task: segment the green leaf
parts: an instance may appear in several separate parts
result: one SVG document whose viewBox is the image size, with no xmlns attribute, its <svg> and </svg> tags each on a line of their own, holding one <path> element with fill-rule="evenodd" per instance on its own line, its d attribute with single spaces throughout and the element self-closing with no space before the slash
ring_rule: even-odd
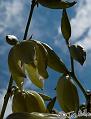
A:
<svg viewBox="0 0 91 119">
<path fill-rule="evenodd" d="M 86 53 L 82 47 L 78 45 L 73 45 L 71 46 L 70 47 L 70 51 L 72 58 L 79 62 L 82 66 L 83 65 L 86 59 Z"/>
<path fill-rule="evenodd" d="M 6 42 L 11 45 L 16 45 L 18 42 L 17 36 L 16 38 L 14 35 L 7 35 L 6 38 Z"/>
<path fill-rule="evenodd" d="M 45 101 L 49 101 L 53 99 L 49 96 L 42 93 L 38 93 L 43 99 Z"/>
<path fill-rule="evenodd" d="M 68 16 L 66 10 L 67 9 L 63 9 L 62 17 L 61 22 L 61 29 L 63 36 L 67 42 L 68 42 L 68 41 L 71 36 L 71 27 Z"/>
<path fill-rule="evenodd" d="M 31 112 L 32 119 L 59 119 L 59 115 L 57 114 L 44 113 L 33 112 L 32 114 Z"/>
<path fill-rule="evenodd" d="M 76 112 L 78 110 L 79 106 L 79 98 L 76 86 L 74 85 L 69 76 L 65 76 L 63 75 L 58 81 L 56 89 L 57 99 L 58 101 L 60 106 L 64 112 L 68 112 L 75 111 Z"/>
<path fill-rule="evenodd" d="M 23 112 L 19 113 L 13 113 L 9 115 L 6 119 L 56 119 L 60 116 L 56 114 L 44 113 L 40 113 L 36 112 L 28 113 Z"/>
<path fill-rule="evenodd" d="M 13 113 L 9 115 L 6 119 L 33 119 L 30 113 L 23 112 L 19 112 L 17 113 Z"/>
<path fill-rule="evenodd" d="M 39 4 L 40 3 L 42 6 L 53 9 L 62 9 L 71 7 L 76 4 L 76 1 L 70 2 L 59 0 L 37 0 Z"/>
<path fill-rule="evenodd" d="M 48 53 L 47 55 L 48 61 L 48 66 L 54 70 L 62 73 L 68 73 L 68 71 L 64 63 L 63 62 L 57 55 L 53 50 L 51 47 L 44 43 L 42 43 L 43 45 L 46 49 Z"/>
<path fill-rule="evenodd" d="M 37 67 L 35 67 L 30 64 L 25 64 L 25 68 L 29 77 L 29 78 L 32 82 L 34 84 L 38 87 L 41 88 L 43 88 L 44 83 L 42 77 L 39 75 Z"/>
<path fill-rule="evenodd" d="M 37 65 L 38 71 L 41 76 L 45 79 L 48 78 L 48 74 L 46 68 L 47 70 L 47 52 L 45 48 L 41 43 L 37 41 L 32 41 L 35 42 L 36 55 Z"/>
<path fill-rule="evenodd" d="M 16 54 L 23 63 L 29 64 L 34 62 L 35 54 L 35 49 L 32 43 L 28 41 L 22 41 L 24 42 L 19 42 L 21 43 L 17 44 L 16 49 Z"/>
<path fill-rule="evenodd" d="M 38 112 L 45 113 L 46 111 L 46 106 L 44 100 L 42 98 L 36 91 L 31 90 L 26 92 L 26 96 L 25 100 L 26 102 L 27 112 L 31 112 L 29 113 L 34 112 Z"/>
<path fill-rule="evenodd" d="M 48 103 L 47 108 L 50 113 L 51 113 L 53 108 L 56 101 L 56 97 L 55 97 Z"/>
<path fill-rule="evenodd" d="M 17 47 L 15 47 L 11 48 L 11 49 L 8 56 L 8 63 L 9 69 L 12 75 L 17 75 L 19 77 L 26 77 L 24 71 L 22 70 L 21 63 L 15 52 L 15 48 Z"/>
</svg>

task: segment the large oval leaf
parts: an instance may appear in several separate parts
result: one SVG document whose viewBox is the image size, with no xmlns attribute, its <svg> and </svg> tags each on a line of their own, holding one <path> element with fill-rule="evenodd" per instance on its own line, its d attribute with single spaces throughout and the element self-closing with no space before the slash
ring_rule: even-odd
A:
<svg viewBox="0 0 91 119">
<path fill-rule="evenodd" d="M 32 82 L 33 84 L 40 88 L 43 88 L 44 84 L 42 77 L 39 75 L 38 70 L 38 69 L 30 64 L 25 64 L 25 68 L 29 77 L 29 78 Z"/>
<path fill-rule="evenodd" d="M 6 119 L 33 119 L 30 113 L 22 112 L 18 113 L 20 112 L 16 113 L 13 113 L 9 115 Z M 36 118 L 35 117 L 35 119 L 36 119 Z"/>
<path fill-rule="evenodd" d="M 24 113 L 20 112 L 22 113 L 13 113 L 9 115 L 6 119 L 59 119 L 61 117 L 57 114 L 43 113 L 39 113 L 35 112 L 31 113 L 26 113 L 22 112 Z M 65 119 L 65 116 L 64 117 Z"/>
<path fill-rule="evenodd" d="M 75 1 L 71 2 L 67 2 L 66 0 L 66 2 L 61 0 L 37 0 L 38 2 L 39 3 L 45 7 L 47 7 L 53 9 L 62 9 L 71 7 L 77 3 Z"/>
<path fill-rule="evenodd" d="M 67 9 L 63 9 L 62 17 L 61 22 L 61 29 L 63 36 L 66 40 L 68 42 L 69 39 L 71 35 L 71 28 L 68 16 L 66 10 Z"/>
<path fill-rule="evenodd" d="M 76 87 L 69 78 L 68 76 L 62 76 L 58 81 L 56 89 L 57 97 L 59 104 L 65 113 L 66 112 L 77 111 L 79 107 L 79 99 L 77 89 Z"/>
<path fill-rule="evenodd" d="M 53 69 L 59 72 L 64 73 L 68 73 L 68 71 L 64 63 L 63 62 L 57 55 L 53 50 L 51 47 L 44 43 L 42 43 L 43 45 L 46 49 L 48 53 L 47 57 L 48 59 L 48 66 Z"/>
<path fill-rule="evenodd" d="M 21 63 L 19 59 L 19 56 L 18 58 L 15 52 L 16 48 L 17 47 L 15 47 L 11 48 L 11 49 L 8 56 L 8 61 L 9 69 L 12 75 L 16 75 L 20 77 L 25 77 L 25 74 L 23 70 L 22 71 Z"/>
<path fill-rule="evenodd" d="M 78 45 L 73 45 L 71 46 L 70 47 L 70 51 L 72 58 L 79 62 L 82 66 L 83 65 L 86 59 L 86 53 L 82 47 Z"/>
</svg>

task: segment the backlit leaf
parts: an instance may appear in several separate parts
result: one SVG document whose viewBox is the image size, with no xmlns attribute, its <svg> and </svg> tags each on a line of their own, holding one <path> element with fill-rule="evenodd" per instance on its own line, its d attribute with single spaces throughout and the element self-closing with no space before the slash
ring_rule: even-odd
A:
<svg viewBox="0 0 91 119">
<path fill-rule="evenodd" d="M 29 64 L 34 62 L 35 55 L 35 51 L 34 47 L 32 43 L 28 41 L 22 41 L 24 42 L 20 42 L 17 46 L 16 53 L 21 61 L 24 63 Z"/>
<path fill-rule="evenodd" d="M 30 114 L 30 113 L 23 112 L 19 112 L 17 113 L 13 113 L 9 115 L 6 119 L 33 119 Z"/>
<path fill-rule="evenodd" d="M 71 35 L 71 28 L 68 16 L 66 10 L 67 9 L 63 9 L 62 17 L 61 22 L 61 29 L 63 36 L 67 41 L 67 43 Z"/>
<path fill-rule="evenodd" d="M 12 75 L 16 75 L 20 77 L 25 77 L 25 74 L 22 69 L 21 64 L 19 59 L 15 53 L 15 48 L 17 47 L 15 47 L 11 48 L 11 49 L 8 56 L 8 61 L 9 69 Z"/>
<path fill-rule="evenodd" d="M 53 9 L 62 9 L 71 7 L 76 4 L 76 1 L 70 2 L 59 0 L 37 0 L 38 2 L 39 3 L 45 7 L 47 7 Z"/>
<path fill-rule="evenodd" d="M 51 47 L 44 43 L 42 43 L 43 45 L 46 49 L 48 53 L 47 55 L 48 61 L 48 66 L 54 70 L 62 73 L 68 73 L 68 71 L 64 63 L 63 62 L 57 55 L 53 50 Z"/>
<path fill-rule="evenodd" d="M 29 77 L 29 78 L 32 82 L 34 84 L 38 87 L 41 88 L 43 88 L 43 84 L 44 85 L 42 77 L 39 75 L 38 70 L 38 69 L 30 64 L 25 64 L 25 68 Z"/>
<path fill-rule="evenodd" d="M 40 113 L 36 112 L 28 113 L 22 112 L 24 113 L 20 112 L 22 113 L 13 113 L 9 115 L 6 119 L 58 119 L 59 117 L 59 115 L 57 114 L 44 113 Z M 65 119 L 65 116 L 64 117 Z"/>
<path fill-rule="evenodd" d="M 71 46 L 70 47 L 70 51 L 72 58 L 79 62 L 82 66 L 83 65 L 86 59 L 86 53 L 82 47 L 78 45 L 73 45 Z"/>
<path fill-rule="evenodd" d="M 58 81 L 56 89 L 57 99 L 59 103 L 60 106 L 64 112 L 68 112 L 75 111 L 76 112 L 78 110 L 79 106 L 79 98 L 76 86 L 74 85 L 69 76 L 62 76 Z"/>
</svg>

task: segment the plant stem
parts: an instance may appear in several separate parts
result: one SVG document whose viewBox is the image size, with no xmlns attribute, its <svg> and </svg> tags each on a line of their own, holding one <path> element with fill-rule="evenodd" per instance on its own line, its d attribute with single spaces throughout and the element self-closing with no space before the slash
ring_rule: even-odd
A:
<svg viewBox="0 0 91 119">
<path fill-rule="evenodd" d="M 87 101 L 87 93 L 84 88 L 79 81 L 76 76 L 74 72 L 74 75 L 71 71 L 71 78 L 72 76 L 74 80 L 77 84 L 83 93 Z"/>
<path fill-rule="evenodd" d="M 12 75 L 11 75 L 8 87 L 7 91 L 4 98 L 4 102 L 2 107 L 0 119 L 3 119 L 5 112 L 8 102 L 9 98 L 11 94 L 12 87 L 13 81 Z M 32 0 L 32 2 L 29 16 L 25 30 L 25 31 L 24 35 L 23 40 L 26 40 L 29 28 L 32 16 L 34 8 L 37 3 L 35 0 Z"/>
<path fill-rule="evenodd" d="M 24 35 L 23 40 L 26 40 L 29 28 L 31 20 L 33 14 L 34 8 L 37 3 L 35 0 L 32 0 L 31 8 L 30 11 L 27 23 L 25 30 L 25 31 Z"/>
<path fill-rule="evenodd" d="M 8 102 L 9 98 L 11 94 L 11 90 L 13 82 L 12 76 L 11 75 L 8 87 L 6 94 L 4 98 L 4 101 L 3 106 L 1 111 L 1 115 L 0 119 L 3 119 L 4 115 Z"/>
<path fill-rule="evenodd" d="M 75 73 L 74 70 L 74 62 L 72 56 L 71 58 L 71 54 L 70 55 L 71 68 L 71 72 L 74 74 Z M 66 44 L 68 48 L 70 54 L 70 45 L 68 41 L 66 39 Z"/>
<path fill-rule="evenodd" d="M 71 67 L 71 73 L 70 74 L 73 79 L 79 87 L 83 93 L 87 101 L 87 92 L 86 91 L 77 78 L 75 74 L 74 67 L 74 61 L 72 57 L 71 58 L 71 53 L 70 55 Z M 66 40 L 66 44 L 68 48 L 70 54 L 70 45 Z"/>
<path fill-rule="evenodd" d="M 87 103 L 86 101 L 87 105 L 86 104 L 87 107 L 87 112 L 91 113 L 91 91 L 89 89 L 87 92 Z"/>
</svg>

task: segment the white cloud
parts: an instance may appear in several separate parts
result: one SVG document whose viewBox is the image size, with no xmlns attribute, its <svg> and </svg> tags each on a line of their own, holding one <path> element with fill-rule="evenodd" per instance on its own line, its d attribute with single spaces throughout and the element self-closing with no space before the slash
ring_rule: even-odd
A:
<svg viewBox="0 0 91 119">
<path fill-rule="evenodd" d="M 84 4 L 77 5 L 79 6 L 77 7 L 76 11 L 76 15 L 73 19 L 72 17 L 71 23 L 72 27 L 72 39 L 76 40 L 75 41 L 83 35 L 85 35 L 83 34 L 87 31 L 86 30 L 91 28 L 91 17 L 90 12 L 91 14 L 91 8 L 90 3 L 91 5 L 91 0 L 84 0 L 84 2 L 83 1 L 79 1 L 78 0 L 78 4 L 79 4 L 79 2 Z M 87 37 L 86 35 L 85 37 Z"/>
<path fill-rule="evenodd" d="M 76 43 L 77 44 L 79 44 L 83 46 L 86 51 L 89 50 L 91 50 L 91 30 L 90 28 L 85 38 L 81 41 L 81 40 Z"/>
<path fill-rule="evenodd" d="M 0 34 L 4 32 L 8 26 L 12 27 L 17 24 L 21 25 L 20 24 L 22 19 L 21 16 L 22 18 L 21 13 L 23 9 L 23 3 L 25 3 L 21 0 L 6 1 L 4 1 L 2 0 L 0 4 Z"/>
</svg>

